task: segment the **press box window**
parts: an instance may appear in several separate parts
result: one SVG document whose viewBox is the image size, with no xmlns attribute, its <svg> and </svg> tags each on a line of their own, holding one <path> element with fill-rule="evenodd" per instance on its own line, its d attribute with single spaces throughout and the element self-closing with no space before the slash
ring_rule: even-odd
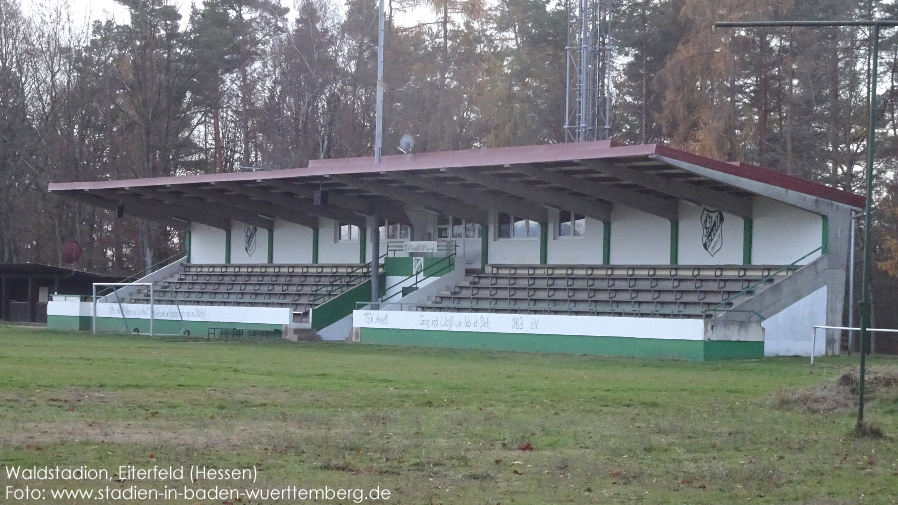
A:
<svg viewBox="0 0 898 505">
<path fill-rule="evenodd" d="M 499 213 L 498 218 L 498 238 L 535 238 L 540 236 L 540 225 L 538 222 L 503 213 Z"/>
<path fill-rule="evenodd" d="M 441 215 L 437 217 L 437 239 L 460 238 L 481 238 L 481 228 L 479 224 L 467 222 L 460 218 Z"/>
<path fill-rule="evenodd" d="M 404 224 L 392 223 L 383 219 L 379 228 L 380 238 L 383 240 L 409 240 L 411 236 L 411 226 Z"/>
<path fill-rule="evenodd" d="M 346 224 L 342 222 L 338 224 L 337 233 L 337 241 L 343 242 L 344 241 L 358 241 L 360 233 L 358 226 Z"/>
<path fill-rule="evenodd" d="M 585 231 L 586 225 L 585 216 L 567 211 L 559 211 L 558 236 L 562 237 L 581 236 L 585 235 Z"/>
</svg>

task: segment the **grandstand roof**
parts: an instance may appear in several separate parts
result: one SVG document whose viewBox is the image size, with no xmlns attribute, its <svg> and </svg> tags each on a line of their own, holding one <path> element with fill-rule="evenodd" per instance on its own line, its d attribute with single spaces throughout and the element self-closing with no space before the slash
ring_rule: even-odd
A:
<svg viewBox="0 0 898 505">
<path fill-rule="evenodd" d="M 370 158 L 315 160 L 306 168 L 92 182 L 51 183 L 48 190 L 62 196 L 181 228 L 191 221 L 226 229 L 232 219 L 272 230 L 275 218 L 315 227 L 320 216 L 362 226 L 365 215 L 377 215 L 398 223 L 409 221 L 403 209 L 409 205 L 482 222 L 490 208 L 541 222 L 548 221 L 547 207 L 560 208 L 608 221 L 614 203 L 624 204 L 671 220 L 678 217 L 678 200 L 686 200 L 744 217 L 751 216 L 752 196 L 765 196 L 823 214 L 834 205 L 863 208 L 864 197 L 749 164 L 717 161 L 658 144 L 626 146 L 610 141 L 580 143 L 498 148 L 388 156 L 378 165 Z M 316 193 L 326 195 L 316 204 Z"/>
</svg>

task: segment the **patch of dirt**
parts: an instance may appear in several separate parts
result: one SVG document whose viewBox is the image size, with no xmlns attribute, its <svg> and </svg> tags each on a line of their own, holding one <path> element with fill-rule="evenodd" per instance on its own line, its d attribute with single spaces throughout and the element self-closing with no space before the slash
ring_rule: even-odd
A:
<svg viewBox="0 0 898 505">
<path fill-rule="evenodd" d="M 770 401 L 774 407 L 784 409 L 793 409 L 813 413 L 843 412 L 856 408 L 859 385 L 860 381 L 858 368 L 853 367 L 844 369 L 838 378 L 825 384 L 796 390 L 780 391 L 774 394 Z M 865 397 L 867 402 L 872 403 L 879 399 L 895 395 L 898 391 L 898 367 L 892 366 L 871 366 L 866 369 L 865 376 Z"/>
</svg>

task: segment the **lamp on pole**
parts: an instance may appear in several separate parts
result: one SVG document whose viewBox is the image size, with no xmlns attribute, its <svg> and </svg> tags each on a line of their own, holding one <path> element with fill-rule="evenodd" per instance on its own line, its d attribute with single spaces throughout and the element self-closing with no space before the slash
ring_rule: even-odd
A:
<svg viewBox="0 0 898 505">
<path fill-rule="evenodd" d="M 869 328 L 871 324 L 871 307 L 870 284 L 872 253 L 872 212 L 873 172 L 875 137 L 875 123 L 877 104 L 877 92 L 876 88 L 877 76 L 879 33 L 881 28 L 898 26 L 898 20 L 870 20 L 868 21 L 769 21 L 719 22 L 714 24 L 713 28 L 792 27 L 835 27 L 858 26 L 871 27 L 871 66 L 870 79 L 868 84 L 869 100 L 865 179 L 866 185 L 865 202 L 862 274 L 862 290 L 860 336 L 860 357 L 857 428 L 863 428 L 864 412 L 865 358 L 869 348 Z"/>
</svg>

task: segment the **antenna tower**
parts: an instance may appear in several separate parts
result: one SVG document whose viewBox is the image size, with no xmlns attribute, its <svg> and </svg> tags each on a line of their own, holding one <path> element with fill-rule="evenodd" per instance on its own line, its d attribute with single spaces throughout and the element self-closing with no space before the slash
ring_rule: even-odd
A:
<svg viewBox="0 0 898 505">
<path fill-rule="evenodd" d="M 567 65 L 565 142 L 579 142 L 597 140 L 606 140 L 610 137 L 611 86 L 610 82 L 611 66 L 610 15 L 613 0 L 566 0 L 568 19 Z"/>
</svg>

